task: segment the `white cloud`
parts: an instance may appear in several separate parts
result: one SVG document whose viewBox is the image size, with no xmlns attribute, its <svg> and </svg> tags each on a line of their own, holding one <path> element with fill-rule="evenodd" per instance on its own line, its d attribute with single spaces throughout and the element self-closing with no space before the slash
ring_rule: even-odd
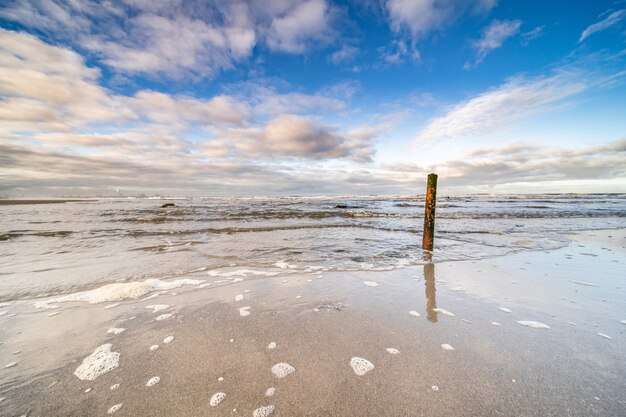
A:
<svg viewBox="0 0 626 417">
<path fill-rule="evenodd" d="M 416 42 L 410 42 L 400 39 L 398 40 L 394 40 L 389 47 L 384 47 L 379 49 L 380 59 L 387 64 L 400 64 L 404 63 L 408 60 L 414 62 L 420 61 L 421 55 L 415 43 Z"/>
<path fill-rule="evenodd" d="M 489 91 L 449 109 L 447 113 L 430 121 L 417 137 L 418 141 L 475 136 L 497 130 L 524 119 L 559 103 L 563 100 L 585 90 L 588 86 L 581 75 L 577 73 L 562 72 L 548 77 L 532 78 L 517 77 L 510 80 L 495 90 Z"/>
<path fill-rule="evenodd" d="M 408 30 L 414 39 L 423 37 L 434 31 L 442 29 L 450 25 L 461 15 L 469 10 L 480 13 L 487 13 L 497 5 L 497 0 L 465 0 L 461 1 L 455 0 L 386 0 L 386 9 L 389 14 L 390 24 L 392 29 L 397 32 Z"/>
<path fill-rule="evenodd" d="M 359 49 L 355 47 L 347 45 L 343 45 L 342 48 L 332 53 L 330 57 L 329 56 L 330 61 L 334 64 L 340 64 L 352 61 L 359 53 Z"/>
<path fill-rule="evenodd" d="M 93 0 L 84 0 L 67 2 L 56 0 L 14 0 L 0 9 L 0 17 L 19 23 L 30 29 L 42 31 L 49 37 L 90 51 L 101 59 L 104 64 L 123 74 L 139 74 L 153 77 L 164 76 L 175 79 L 194 77 L 211 77 L 248 59 L 257 43 L 264 42 L 273 50 L 301 55 L 317 45 L 328 43 L 336 35 L 332 26 L 335 9 L 324 0 L 265 0 L 210 2 L 196 0 L 104 2 Z"/>
<path fill-rule="evenodd" d="M 626 10 L 622 9 L 611 13 L 605 18 L 598 22 L 589 26 L 582 32 L 578 42 L 583 42 L 587 38 L 593 34 L 611 27 L 616 25 L 622 21 L 626 16 Z"/>
<path fill-rule="evenodd" d="M 522 23 L 520 20 L 495 20 L 482 30 L 481 38 L 472 42 L 472 46 L 476 51 L 476 57 L 474 65 L 480 64 L 488 54 L 493 50 L 501 47 L 506 40 L 518 33 Z M 466 63 L 465 68 L 468 69 L 473 65 Z"/>
</svg>

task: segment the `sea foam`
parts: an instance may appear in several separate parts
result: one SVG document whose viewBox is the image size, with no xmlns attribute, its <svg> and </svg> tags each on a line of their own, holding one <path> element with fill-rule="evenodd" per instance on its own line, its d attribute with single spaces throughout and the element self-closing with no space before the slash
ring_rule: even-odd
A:
<svg viewBox="0 0 626 417">
<path fill-rule="evenodd" d="M 120 403 L 112 406 L 107 412 L 107 414 L 112 414 L 118 411 L 122 408 L 123 404 L 124 403 Z"/>
<path fill-rule="evenodd" d="M 433 311 L 434 311 L 441 314 L 446 315 L 444 316 L 454 317 L 455 315 L 449 311 L 446 310 L 442 308 L 434 308 Z"/>
<path fill-rule="evenodd" d="M 281 362 L 283 363 L 278 363 L 274 365 L 271 369 L 271 371 L 276 377 L 281 379 L 286 377 L 296 371 L 296 369 L 291 365 L 287 363 Z"/>
<path fill-rule="evenodd" d="M 103 344 L 96 349 L 93 353 L 84 359 L 79 367 L 73 372 L 80 380 L 94 380 L 101 375 L 112 370 L 117 368 L 119 364 L 120 353 L 111 351 L 112 344 Z"/>
<path fill-rule="evenodd" d="M 271 415 L 274 411 L 276 406 L 272 405 L 268 405 L 270 406 L 264 406 L 260 407 L 253 411 L 253 417 L 267 417 Z"/>
<path fill-rule="evenodd" d="M 146 386 L 150 387 L 155 385 L 159 383 L 160 381 L 160 377 L 156 376 L 154 377 L 153 377 L 147 381 Z"/>
<path fill-rule="evenodd" d="M 210 405 L 214 407 L 219 405 L 226 397 L 226 394 L 222 392 L 218 392 L 214 394 L 213 395 L 210 400 Z"/>
<path fill-rule="evenodd" d="M 539 322 L 533 321 L 517 321 L 518 324 L 529 327 L 537 329 L 549 329 L 551 328 L 547 325 Z"/>
<path fill-rule="evenodd" d="M 350 364 L 354 371 L 358 376 L 362 376 L 376 367 L 371 362 L 366 359 L 358 357 L 354 357 L 350 359 Z"/>
<path fill-rule="evenodd" d="M 87 302 L 92 304 L 129 299 L 137 299 L 151 292 L 159 290 L 168 290 L 181 287 L 184 285 L 198 285 L 204 283 L 204 280 L 183 279 L 172 281 L 164 281 L 157 279 L 148 279 L 144 281 L 108 284 L 98 288 L 91 290 L 38 301 L 33 304 L 37 308 L 57 308 L 52 304 L 66 302 Z"/>
</svg>

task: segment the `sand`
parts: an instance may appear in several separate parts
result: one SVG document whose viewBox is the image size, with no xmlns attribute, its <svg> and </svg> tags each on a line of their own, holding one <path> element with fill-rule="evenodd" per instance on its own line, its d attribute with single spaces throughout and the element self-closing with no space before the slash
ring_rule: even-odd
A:
<svg viewBox="0 0 626 417">
<path fill-rule="evenodd" d="M 176 286 L 177 296 L 167 291 L 158 295 L 159 305 L 176 305 L 176 316 L 156 322 L 153 301 L 120 297 L 120 306 L 109 310 L 81 296 L 58 304 L 61 315 L 48 317 L 49 310 L 35 308 L 32 300 L 19 301 L 2 308 L 14 315 L 0 317 L 0 357 L 7 358 L 1 366 L 20 360 L 15 366 L 0 370 L 0 415 L 101 416 L 114 409 L 115 416 L 182 416 L 215 415 L 252 416 L 487 416 L 510 415 L 545 416 L 621 416 L 626 405 L 626 328 L 623 324 L 626 308 L 624 232 L 610 231 L 620 243 L 613 242 L 612 252 L 604 251 L 606 240 L 580 233 L 570 246 L 550 252 L 530 252 L 479 261 L 455 262 L 376 272 L 325 272 L 323 278 L 308 282 L 315 275 L 292 273 L 286 286 L 281 276 L 255 275 L 240 283 L 203 287 L 196 285 Z M 253 290 L 245 296 L 249 314 L 243 317 L 233 299 L 245 288 Z M 80 375 L 94 378 L 82 380 L 73 374 L 91 356 Z M 116 335 L 106 333 L 111 328 L 127 329 Z M 579 252 L 594 253 L 599 256 L 575 255 Z M 376 289 L 362 283 L 378 282 Z"/>
</svg>

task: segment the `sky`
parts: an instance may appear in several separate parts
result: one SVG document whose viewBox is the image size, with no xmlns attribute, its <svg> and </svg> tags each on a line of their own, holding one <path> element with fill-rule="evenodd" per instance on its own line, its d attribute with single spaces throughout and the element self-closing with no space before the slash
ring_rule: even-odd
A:
<svg viewBox="0 0 626 417">
<path fill-rule="evenodd" d="M 439 173 L 439 192 L 447 195 L 465 193 L 626 192 L 626 1 L 426 0 L 214 0 L 63 0 L 11 0 L 0 3 L 0 197 L 111 196 L 155 195 L 184 196 L 422 194 L 427 173 Z"/>
</svg>

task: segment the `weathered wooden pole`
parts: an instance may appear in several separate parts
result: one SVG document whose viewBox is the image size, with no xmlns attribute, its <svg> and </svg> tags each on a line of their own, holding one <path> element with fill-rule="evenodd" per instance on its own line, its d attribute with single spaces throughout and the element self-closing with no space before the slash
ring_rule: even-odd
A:
<svg viewBox="0 0 626 417">
<path fill-rule="evenodd" d="M 429 251 L 433 251 L 434 231 L 435 219 L 436 197 L 437 180 L 438 176 L 434 173 L 429 173 L 427 180 L 427 186 L 425 204 L 424 227 L 422 248 Z"/>
</svg>

